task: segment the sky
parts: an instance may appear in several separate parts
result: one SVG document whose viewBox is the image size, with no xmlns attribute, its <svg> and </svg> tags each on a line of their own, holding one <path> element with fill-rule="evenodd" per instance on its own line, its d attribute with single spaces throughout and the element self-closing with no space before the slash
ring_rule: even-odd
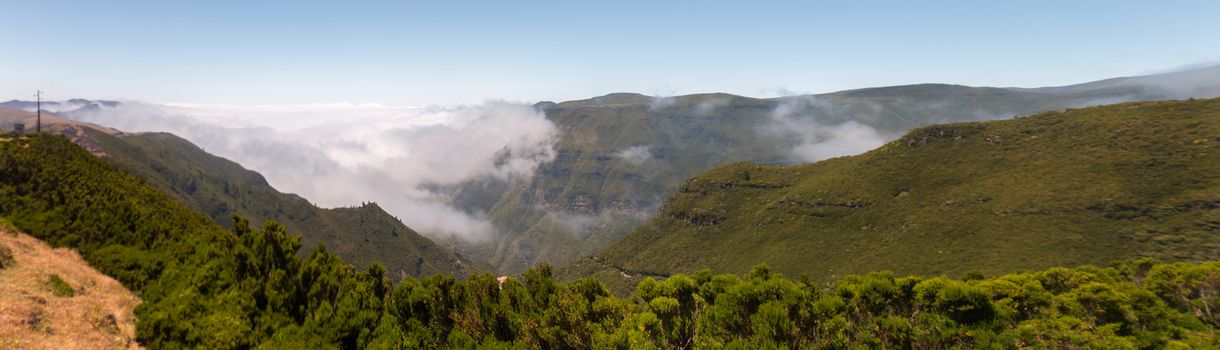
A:
<svg viewBox="0 0 1220 350">
<path fill-rule="evenodd" d="M 521 102 L 573 100 L 622 91 L 659 95 L 717 92 L 756 96 L 827 92 L 866 87 L 932 82 L 987 86 L 1048 86 L 1167 71 L 1186 66 L 1220 62 L 1220 1 L 924 1 L 778 2 L 606 1 L 595 2 L 501 1 L 108 1 L 0 1 L 0 73 L 0 99 L 29 99 L 37 88 L 52 99 L 83 98 L 240 105 L 338 103 L 404 105 L 471 105 L 490 100 Z"/>
</svg>

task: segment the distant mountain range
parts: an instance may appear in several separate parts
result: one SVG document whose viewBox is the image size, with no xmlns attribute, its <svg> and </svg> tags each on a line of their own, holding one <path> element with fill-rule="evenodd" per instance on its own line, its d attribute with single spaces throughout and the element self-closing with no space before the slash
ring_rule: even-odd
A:
<svg viewBox="0 0 1220 350">
<path fill-rule="evenodd" d="M 45 111 L 60 113 L 64 113 L 75 112 L 90 109 L 97 109 L 105 107 L 118 107 L 121 103 L 117 101 L 77 99 L 71 99 L 66 101 L 41 101 L 41 108 Z M 22 110 L 33 111 L 38 108 L 39 103 L 34 101 L 10 100 L 5 102 L 0 102 L 0 109 L 18 109 Z"/>
</svg>

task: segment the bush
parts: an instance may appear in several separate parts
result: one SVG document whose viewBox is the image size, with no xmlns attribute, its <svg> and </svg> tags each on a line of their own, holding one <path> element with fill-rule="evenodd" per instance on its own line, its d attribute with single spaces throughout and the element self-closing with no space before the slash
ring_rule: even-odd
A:
<svg viewBox="0 0 1220 350">
<path fill-rule="evenodd" d="M 16 264 L 11 250 L 6 246 L 0 245 L 0 270 Z"/>
</svg>

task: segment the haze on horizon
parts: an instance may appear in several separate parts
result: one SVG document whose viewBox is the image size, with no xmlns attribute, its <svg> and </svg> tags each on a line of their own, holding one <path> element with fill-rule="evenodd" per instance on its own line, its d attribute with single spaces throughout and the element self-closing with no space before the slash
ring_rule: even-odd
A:
<svg viewBox="0 0 1220 350">
<path fill-rule="evenodd" d="M 1214 64 L 1220 57 L 1220 2 L 1176 1 L 1141 3 L 1036 1 L 1011 4 L 957 2 L 838 4 L 783 2 L 752 4 L 717 2 L 699 4 L 624 2 L 598 4 L 481 2 L 457 4 L 404 3 L 246 2 L 171 3 L 150 1 L 52 1 L 30 2 L 0 1 L 6 20 L 0 22 L 0 44 L 14 54 L 0 56 L 0 99 L 28 99 L 35 88 L 49 92 L 48 99 L 94 98 L 232 105 L 371 103 L 391 105 L 442 105 L 477 104 L 487 100 L 530 101 L 579 99 L 617 91 L 659 95 L 722 92 L 761 97 L 913 83 L 938 82 L 980 86 L 1046 86 L 1160 72 L 1191 65 Z"/>
</svg>

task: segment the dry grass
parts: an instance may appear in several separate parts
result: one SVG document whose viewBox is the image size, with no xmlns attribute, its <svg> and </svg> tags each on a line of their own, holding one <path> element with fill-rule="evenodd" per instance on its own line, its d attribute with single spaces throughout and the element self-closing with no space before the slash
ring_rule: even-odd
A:
<svg viewBox="0 0 1220 350">
<path fill-rule="evenodd" d="M 0 349 L 111 349 L 140 348 L 134 340 L 135 324 L 133 309 L 141 300 L 115 280 L 93 269 L 73 250 L 62 248 L 56 249 L 26 234 L 17 234 L 0 227 L 0 247 L 7 247 L 12 253 L 16 265 L 0 269 Z M 72 297 L 56 297 L 49 283 L 51 274 L 57 275 L 76 291 Z"/>
</svg>

